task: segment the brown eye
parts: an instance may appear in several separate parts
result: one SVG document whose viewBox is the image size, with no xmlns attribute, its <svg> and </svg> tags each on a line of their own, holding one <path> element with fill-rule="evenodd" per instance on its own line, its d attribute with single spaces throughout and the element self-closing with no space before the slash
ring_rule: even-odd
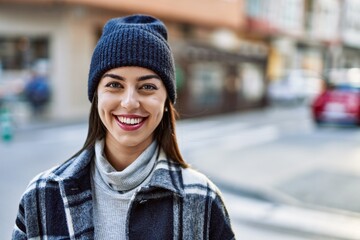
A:
<svg viewBox="0 0 360 240">
<path fill-rule="evenodd" d="M 144 84 L 141 88 L 141 89 L 148 90 L 157 90 L 158 89 L 155 85 L 151 84 Z"/>
<path fill-rule="evenodd" d="M 120 88 L 123 86 L 118 82 L 108 82 L 110 83 L 106 84 L 106 87 L 115 88 Z"/>
</svg>

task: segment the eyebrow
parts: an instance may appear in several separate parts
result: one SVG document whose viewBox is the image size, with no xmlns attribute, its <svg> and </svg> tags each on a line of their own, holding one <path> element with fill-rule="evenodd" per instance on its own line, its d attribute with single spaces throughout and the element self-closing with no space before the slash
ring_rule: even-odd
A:
<svg viewBox="0 0 360 240">
<path fill-rule="evenodd" d="M 154 78 L 155 79 L 161 80 L 161 79 L 158 75 L 154 74 L 149 74 L 151 75 L 145 75 L 138 78 L 139 81 L 141 81 Z"/>
<path fill-rule="evenodd" d="M 108 73 L 105 74 L 101 77 L 103 78 L 108 77 L 113 78 L 119 80 L 125 80 L 125 78 L 119 75 Z"/>
<path fill-rule="evenodd" d="M 151 75 L 146 75 L 138 77 L 137 79 L 138 81 L 142 81 L 150 79 L 156 79 L 161 80 L 161 79 L 158 75 L 154 74 L 149 74 Z M 123 81 L 127 79 L 119 75 L 110 73 L 105 73 L 107 74 L 104 74 L 102 78 L 109 77 L 117 80 L 121 80 Z"/>
</svg>

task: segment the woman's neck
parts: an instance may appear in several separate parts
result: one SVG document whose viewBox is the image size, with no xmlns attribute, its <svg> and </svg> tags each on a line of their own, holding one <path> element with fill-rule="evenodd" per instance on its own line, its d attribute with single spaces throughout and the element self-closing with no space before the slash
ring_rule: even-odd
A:
<svg viewBox="0 0 360 240">
<path fill-rule="evenodd" d="M 150 138 L 149 140 L 135 146 L 125 146 L 121 144 L 120 144 L 114 139 L 110 137 L 105 137 L 104 150 L 106 157 L 109 162 L 117 171 L 121 171 L 123 170 L 136 160 L 147 147 L 151 144 L 152 140 Z"/>
</svg>

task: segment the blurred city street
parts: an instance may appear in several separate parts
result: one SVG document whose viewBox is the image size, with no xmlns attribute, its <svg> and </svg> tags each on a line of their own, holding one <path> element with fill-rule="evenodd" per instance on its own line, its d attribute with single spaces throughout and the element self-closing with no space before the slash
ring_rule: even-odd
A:
<svg viewBox="0 0 360 240">
<path fill-rule="evenodd" d="M 360 19 L 360 0 L 288 0 L 270 1 L 266 0 L 182 1 L 160 0 L 146 1 L 136 0 L 78 1 L 0 0 L 0 189 L 6 196 L 0 199 L 0 240 L 10 239 L 20 198 L 30 180 L 39 173 L 67 160 L 82 147 L 87 133 L 89 66 L 98 41 L 104 34 L 103 27 L 109 19 L 135 14 L 149 15 L 158 18 L 166 27 L 166 39 L 175 61 L 176 107 L 184 118 L 178 121 L 177 132 L 180 147 L 186 161 L 194 168 L 207 175 L 222 191 L 238 240 L 360 240 Z M 346 125 L 323 125 L 328 121 L 340 121 L 344 124 L 357 123 L 358 127 Z M 132 52 L 137 52 L 140 40 L 136 38 L 133 50 L 126 53 L 130 60 Z M 108 55 L 118 54 L 114 47 Z M 115 44 L 121 52 L 121 44 Z"/>
<path fill-rule="evenodd" d="M 218 185 L 224 196 L 238 239 L 261 240 L 269 239 L 280 240 L 329 239 L 360 239 L 360 129 L 354 127 L 316 126 L 311 122 L 308 107 L 278 108 L 274 107 L 264 109 L 193 119 L 180 120 L 177 129 L 180 145 L 186 160 L 195 168 L 206 174 Z M 17 130 L 12 142 L 0 142 L 1 161 L 0 174 L 0 190 L 7 196 L 0 199 L 0 239 L 9 239 L 17 210 L 19 199 L 27 184 L 36 174 L 68 159 L 81 147 L 86 136 L 87 126 L 85 122 L 70 124 L 41 124 L 25 126 Z"/>
</svg>

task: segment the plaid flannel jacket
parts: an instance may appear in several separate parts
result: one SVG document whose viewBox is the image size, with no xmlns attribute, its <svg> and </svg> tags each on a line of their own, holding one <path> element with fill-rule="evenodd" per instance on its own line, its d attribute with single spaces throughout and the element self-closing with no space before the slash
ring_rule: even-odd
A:
<svg viewBox="0 0 360 240">
<path fill-rule="evenodd" d="M 156 239 L 187 239 L 191 240 L 212 239 L 226 240 L 235 239 L 230 223 L 229 217 L 217 187 L 213 184 L 203 175 L 189 168 L 185 169 L 178 164 L 165 158 L 161 153 L 152 177 L 148 185 L 137 192 L 131 200 L 126 222 L 127 226 L 127 240 Z M 46 239 L 50 240 L 61 239 L 83 240 L 94 239 L 94 230 L 92 216 L 92 198 L 90 168 L 90 163 L 94 156 L 94 149 L 85 151 L 79 156 L 64 163 L 39 175 L 30 183 L 21 200 L 12 239 Z"/>
</svg>

